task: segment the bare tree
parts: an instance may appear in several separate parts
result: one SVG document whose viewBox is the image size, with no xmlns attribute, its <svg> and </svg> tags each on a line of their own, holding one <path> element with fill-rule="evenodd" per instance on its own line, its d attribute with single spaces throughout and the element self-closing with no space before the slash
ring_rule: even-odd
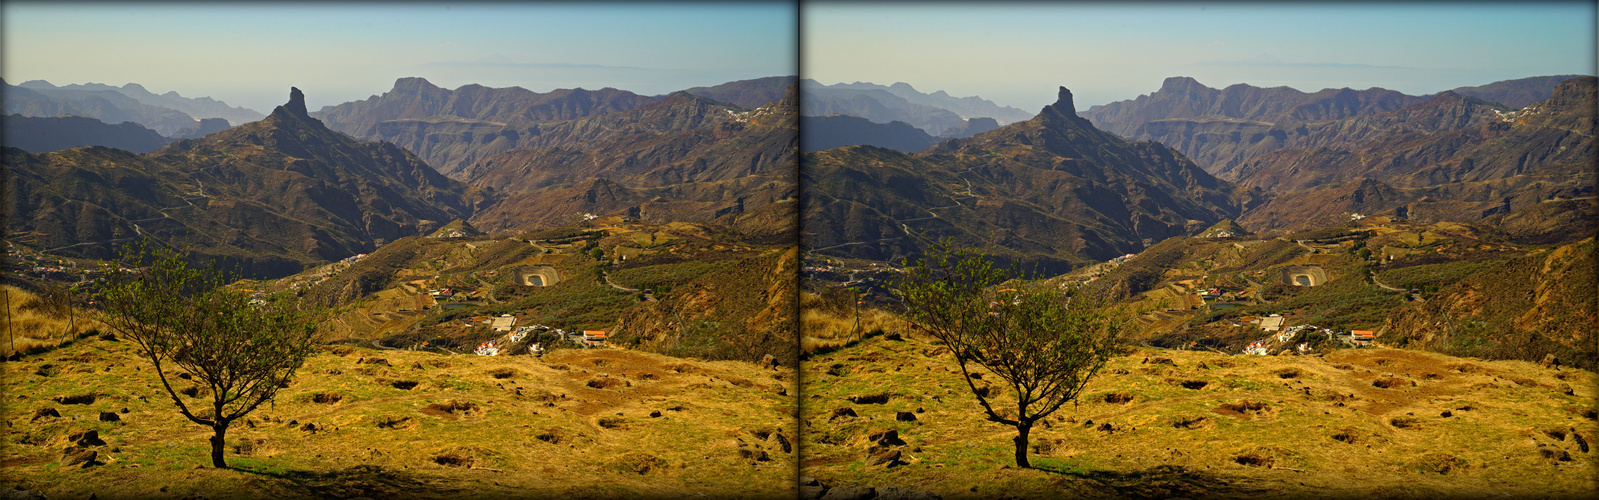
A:
<svg viewBox="0 0 1599 500">
<path fill-rule="evenodd" d="M 125 250 L 121 263 L 106 266 L 107 280 L 100 297 L 107 315 L 106 324 L 124 337 L 133 340 L 142 355 L 153 364 L 163 386 L 183 416 L 195 423 L 213 428 L 211 463 L 218 468 L 227 468 L 223 457 L 226 432 L 230 424 L 273 398 L 312 351 L 315 323 L 306 314 L 284 304 L 255 302 L 248 292 L 226 288 L 225 276 L 213 268 L 192 269 L 178 253 L 166 250 L 152 252 L 143 245 Z M 168 371 L 186 373 L 196 386 L 180 390 L 174 388 Z"/>
<path fill-rule="evenodd" d="M 1031 288 L 1025 283 L 998 290 L 1021 274 L 996 268 L 986 257 L 967 251 L 952 251 L 946 243 L 909 269 L 896 291 L 904 301 L 912 327 L 941 341 L 950 348 L 965 380 L 989 420 L 1016 428 L 1015 459 L 1019 467 L 1031 467 L 1027 454 L 1029 434 L 1035 423 L 1076 399 L 1119 346 L 1116 324 L 1071 290 L 1063 291 L 1049 287 Z M 973 380 L 973 367 L 981 367 L 1003 381 L 1015 398 L 1015 409 L 996 409 L 997 397 L 1005 392 L 979 388 Z"/>
</svg>

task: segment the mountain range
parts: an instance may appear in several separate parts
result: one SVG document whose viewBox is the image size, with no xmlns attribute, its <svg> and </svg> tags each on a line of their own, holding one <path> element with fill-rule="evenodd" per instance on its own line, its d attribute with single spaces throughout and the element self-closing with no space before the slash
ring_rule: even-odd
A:
<svg viewBox="0 0 1599 500">
<path fill-rule="evenodd" d="M 1265 89 L 1236 85 L 1220 91 L 1204 87 L 1187 78 L 1171 78 L 1156 94 L 1093 109 L 1083 115 L 1129 132 L 1132 137 L 1157 141 L 1183 152 L 1220 178 L 1264 190 L 1275 198 L 1238 221 L 1252 231 L 1304 230 L 1331 224 L 1353 213 L 1389 213 L 1423 222 L 1482 220 L 1541 204 L 1538 211 L 1585 210 L 1585 204 L 1561 201 L 1593 197 L 1595 159 L 1593 77 L 1577 77 L 1549 87 L 1544 101 L 1516 109 L 1449 90 L 1429 97 L 1413 97 L 1379 89 L 1363 91 L 1341 90 L 1305 94 L 1285 88 Z M 1470 91 L 1480 95 L 1521 96 L 1551 81 L 1550 76 L 1487 85 Z M 1535 239 L 1580 229 L 1558 224 L 1544 226 L 1522 236 Z M 1545 220 L 1568 220 L 1570 216 L 1546 214 Z M 1501 89 L 1498 94 L 1479 89 Z"/>
<path fill-rule="evenodd" d="M 801 137 L 801 150 L 806 153 L 847 146 L 870 145 L 910 153 L 918 152 L 936 143 L 938 139 L 905 122 L 895 121 L 885 124 L 876 123 L 865 118 L 841 114 L 820 116 L 801 116 L 801 127 L 805 132 Z"/>
<path fill-rule="evenodd" d="M 57 86 L 42 80 L 32 80 L 15 87 L 2 81 L 5 114 L 44 118 L 71 115 L 92 118 L 107 124 L 134 122 L 169 138 L 189 138 L 224 129 L 228 126 L 261 119 L 263 115 L 252 110 L 231 106 L 208 97 L 185 98 L 174 92 L 155 94 L 132 82 L 121 87 L 94 83 Z"/>
<path fill-rule="evenodd" d="M 929 94 L 918 91 L 910 84 L 899 82 L 886 86 L 865 82 L 841 83 L 830 85 L 823 85 L 813 80 L 805 80 L 802 84 L 802 89 L 807 91 L 814 90 L 819 92 L 836 91 L 858 91 L 869 94 L 873 91 L 880 91 L 899 98 L 909 104 L 932 107 L 949 111 L 964 119 L 983 117 L 992 118 L 1002 125 L 1030 119 L 1033 115 L 1023 110 L 1007 106 L 1001 106 L 978 96 L 954 97 L 941 89 Z"/>
<path fill-rule="evenodd" d="M 630 110 L 663 99 L 610 88 L 593 91 L 581 89 L 562 89 L 542 94 L 515 87 L 497 89 L 475 85 L 466 85 L 454 90 L 439 88 L 420 78 L 400 78 L 389 92 L 368 99 L 327 107 L 312 115 L 326 122 L 329 127 L 362 140 L 380 140 L 394 143 L 411 151 L 441 171 L 455 171 L 499 153 L 540 146 L 540 137 L 549 124 L 596 115 Z M 687 93 L 725 102 L 736 101 L 757 106 L 778 100 L 783 96 L 785 77 L 773 77 L 691 89 Z"/>
<path fill-rule="evenodd" d="M 444 177 L 419 159 L 392 144 L 364 143 L 330 130 L 306 114 L 302 93 L 292 88 L 290 101 L 262 120 L 197 139 L 179 140 L 146 155 L 97 146 L 34 155 L 8 146 L 4 152 L 9 175 L 7 231 L 16 242 L 63 255 L 100 258 L 115 255 L 120 243 L 141 235 L 189 251 L 199 257 L 216 257 L 252 276 L 279 276 L 299 271 L 304 265 L 341 259 L 407 235 L 424 234 L 448 222 L 469 217 L 477 207 L 492 201 L 479 191 Z"/>
<path fill-rule="evenodd" d="M 116 92 L 131 98 L 143 104 L 177 110 L 197 119 L 216 118 L 225 119 L 232 126 L 263 119 L 265 115 L 250 109 L 228 105 L 224 102 L 208 97 L 186 98 L 173 91 L 162 94 L 154 94 L 138 83 L 128 83 L 120 87 L 97 83 L 75 84 L 56 86 L 44 80 L 32 80 L 23 83 L 18 86 L 39 91 L 59 90 L 64 91 L 107 91 Z"/>
<path fill-rule="evenodd" d="M 848 115 L 865 118 L 875 123 L 903 122 L 919 129 L 930 135 L 945 138 L 967 137 L 993 128 L 1002 123 L 1009 123 L 1030 118 L 1024 111 L 996 106 L 991 102 L 975 97 L 956 99 L 941 91 L 931 95 L 919 93 L 907 84 L 899 83 L 889 87 L 866 83 L 823 85 L 813 80 L 800 81 L 802 116 Z M 974 113 L 969 116 L 962 113 Z"/>
<path fill-rule="evenodd" d="M 1227 171 L 1249 158 L 1285 147 L 1283 143 L 1291 137 L 1308 133 L 1307 127 L 1319 123 L 1396 110 L 1421 103 L 1442 95 L 1414 96 L 1379 88 L 1362 90 L 1330 89 L 1307 93 L 1286 87 L 1261 88 L 1237 83 L 1222 89 L 1210 88 L 1189 77 L 1173 77 L 1165 80 L 1156 92 L 1133 99 L 1092 107 L 1081 114 L 1098 127 L 1132 140 L 1155 140 L 1176 148 L 1208 171 L 1215 173 Z M 1517 105 L 1500 104 L 1502 109 L 1516 109 L 1551 96 L 1556 85 L 1575 76 L 1545 76 L 1497 82 L 1479 87 L 1465 87 L 1445 92 L 1489 102 L 1506 101 Z"/>
<path fill-rule="evenodd" d="M 812 252 L 892 262 L 917 255 L 928 244 L 947 238 L 962 247 L 980 249 L 1048 272 L 1122 255 L 1169 237 L 1197 232 L 1225 219 L 1233 218 L 1262 201 L 1264 195 L 1215 178 L 1175 151 L 1153 142 L 1132 143 L 1096 128 L 1076 114 L 1071 92 L 1062 87 L 1057 101 L 1031 119 L 967 138 L 945 141 L 914 155 L 870 146 L 854 146 L 804 154 L 802 162 L 804 246 Z"/>
<path fill-rule="evenodd" d="M 88 117 L 68 115 L 53 117 L 33 117 L 18 115 L 4 115 L 3 144 L 33 153 L 41 153 L 85 146 L 100 146 L 140 153 L 150 152 L 168 144 L 171 139 L 131 121 L 113 125 Z"/>
<path fill-rule="evenodd" d="M 585 213 L 626 213 L 645 221 L 704 221 L 762 211 L 762 207 L 789 212 L 781 203 L 792 199 L 798 187 L 793 168 L 798 148 L 796 91 L 792 85 L 784 98 L 749 111 L 682 91 L 629 111 L 604 114 L 545 125 L 539 135 L 525 139 L 517 148 L 446 172 L 450 177 L 503 195 L 505 200 L 472 220 L 483 229 L 536 228 L 562 224 Z M 793 234 L 792 221 L 755 231 L 766 234 Z"/>
</svg>

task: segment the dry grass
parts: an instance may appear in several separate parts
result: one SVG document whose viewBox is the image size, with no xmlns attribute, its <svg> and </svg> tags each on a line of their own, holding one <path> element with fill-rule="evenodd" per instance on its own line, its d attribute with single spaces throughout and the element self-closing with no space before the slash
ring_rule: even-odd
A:
<svg viewBox="0 0 1599 500">
<path fill-rule="evenodd" d="M 812 352 L 816 350 L 838 348 L 872 331 L 895 332 L 903 333 L 908 326 L 901 317 L 879 309 L 860 309 L 858 322 L 854 309 L 827 304 L 820 295 L 802 291 L 801 296 L 801 352 Z"/>
<path fill-rule="evenodd" d="M 1594 491 L 1598 452 L 1587 437 L 1599 432 L 1592 407 L 1597 391 L 1593 372 L 1543 368 L 1529 362 L 1469 360 L 1416 351 L 1373 349 L 1336 351 L 1325 356 L 1230 356 L 1218 353 L 1145 349 L 1114 359 L 1088 387 L 1077 405 L 1068 405 L 1032 432 L 1033 470 L 1015 468 L 1012 456 L 1014 429 L 985 420 L 946 350 L 917 336 L 898 341 L 875 336 L 852 346 L 815 355 L 802 368 L 807 390 L 802 417 L 805 474 L 829 486 L 895 486 L 951 497 L 1051 498 L 1065 496 L 1108 497 L 1474 497 L 1486 492 L 1516 496 L 1580 497 Z M 884 447 L 870 438 L 893 429 L 905 445 Z M 879 404 L 856 403 L 879 393 L 896 395 Z M 1174 365 L 1139 363 L 1144 359 L 1169 358 Z M 872 459 L 898 451 L 897 463 Z M 1387 378 L 1404 379 L 1404 384 L 1373 384 Z M 1206 382 L 1200 389 L 1185 388 L 1184 382 Z M 904 411 L 916 415 L 912 422 L 897 418 Z M 1014 404 L 1001 395 L 996 409 Z"/>
<path fill-rule="evenodd" d="M 459 356 L 341 346 L 328 348 L 309 359 L 272 405 L 264 406 L 228 430 L 229 462 L 240 471 L 209 468 L 207 430 L 182 419 L 146 363 L 126 343 L 89 338 L 61 349 L 3 364 L 1 411 L 8 423 L 0 435 L 6 444 L 5 483 L 54 497 L 200 497 L 219 498 L 344 497 L 551 497 L 606 498 L 704 496 L 716 497 L 793 498 L 797 463 L 795 401 L 794 372 L 739 362 L 700 362 L 620 349 L 562 350 L 540 358 Z M 71 433 L 92 429 L 107 444 L 90 448 L 104 465 L 83 468 L 63 465 L 62 449 Z M 602 390 L 587 385 L 597 377 L 625 382 Z M 102 411 L 119 415 L 117 421 L 99 421 Z M 387 364 L 360 363 L 375 357 L 387 359 Z"/>
<path fill-rule="evenodd" d="M 6 299 L 6 317 L 0 319 L 0 328 L 6 329 L 6 335 L 0 339 L 0 357 L 8 357 L 15 353 L 57 346 L 83 332 L 104 328 L 100 322 L 91 318 L 89 311 L 75 310 L 76 317 L 73 321 L 51 313 L 44 308 L 42 300 L 36 294 L 8 285 L 0 285 L 5 290 L 0 296 Z"/>
</svg>

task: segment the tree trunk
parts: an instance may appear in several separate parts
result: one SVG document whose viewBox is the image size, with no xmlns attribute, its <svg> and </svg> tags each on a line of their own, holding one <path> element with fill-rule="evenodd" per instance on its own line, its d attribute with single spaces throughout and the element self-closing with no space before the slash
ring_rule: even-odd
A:
<svg viewBox="0 0 1599 500">
<path fill-rule="evenodd" d="M 211 455 L 213 466 L 220 469 L 224 469 L 228 468 L 223 458 L 225 441 L 226 425 L 224 424 L 213 425 L 215 435 L 210 439 L 212 446 Z"/>
<path fill-rule="evenodd" d="M 1032 425 L 1029 421 L 1028 423 L 1018 423 L 1016 426 L 1018 434 L 1014 439 L 1015 447 L 1015 457 L 1017 466 L 1024 468 L 1032 468 L 1027 457 L 1027 451 L 1029 440 L 1029 433 Z"/>
</svg>

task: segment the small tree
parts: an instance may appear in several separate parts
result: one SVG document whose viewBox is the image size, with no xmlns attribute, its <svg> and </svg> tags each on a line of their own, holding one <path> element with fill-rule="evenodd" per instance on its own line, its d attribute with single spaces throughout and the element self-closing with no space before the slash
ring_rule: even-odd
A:
<svg viewBox="0 0 1599 500">
<path fill-rule="evenodd" d="M 996 290 L 999 286 L 1019 277 L 1020 273 L 1001 270 L 983 256 L 967 251 L 951 251 L 947 242 L 909 269 L 896 291 L 904 301 L 912 327 L 945 343 L 953 354 L 965 380 L 989 420 L 1015 427 L 1015 461 L 1019 467 L 1031 467 L 1027 457 L 1029 434 L 1034 424 L 1076 398 L 1119 346 L 1116 325 L 1091 307 L 1073 291 L 1009 289 Z M 997 410 L 994 405 L 999 394 L 979 389 L 972 378 L 972 365 L 981 366 L 1004 382 L 1016 398 L 1014 412 Z"/>
<path fill-rule="evenodd" d="M 155 371 L 181 414 L 192 422 L 213 428 L 211 463 L 218 468 L 227 468 L 223 455 L 226 431 L 232 423 L 274 397 L 313 349 L 314 320 L 282 303 L 271 304 L 253 303 L 249 292 L 227 289 L 224 275 L 213 268 L 193 269 L 175 251 L 151 251 L 143 244 L 126 249 L 119 265 L 107 265 L 101 298 L 109 327 L 135 343 L 140 353 L 154 365 Z M 199 388 L 182 391 L 174 389 L 167 371 L 179 369 L 188 374 Z"/>
</svg>

